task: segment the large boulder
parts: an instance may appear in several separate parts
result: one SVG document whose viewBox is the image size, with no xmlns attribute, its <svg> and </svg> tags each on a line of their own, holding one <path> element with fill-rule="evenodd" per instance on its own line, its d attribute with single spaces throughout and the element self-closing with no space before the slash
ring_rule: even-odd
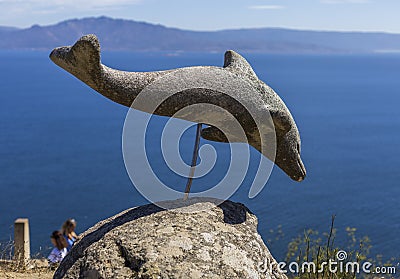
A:
<svg viewBox="0 0 400 279">
<path fill-rule="evenodd" d="M 276 263 L 257 231 L 257 218 L 242 204 L 229 201 L 221 202 L 210 199 L 198 199 L 194 198 L 185 202 L 181 201 L 168 202 L 168 209 L 173 203 L 175 209 L 167 210 L 152 204 L 130 209 L 97 224 L 82 235 L 81 239 L 73 248 L 56 271 L 54 278 L 212 278 L 288 278 L 278 270 Z M 265 270 L 264 263 L 269 263 L 269 268 Z"/>
</svg>

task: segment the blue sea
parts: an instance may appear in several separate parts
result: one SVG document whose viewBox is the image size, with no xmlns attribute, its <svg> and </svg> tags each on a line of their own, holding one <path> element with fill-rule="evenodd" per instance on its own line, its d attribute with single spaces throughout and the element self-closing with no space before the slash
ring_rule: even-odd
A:
<svg viewBox="0 0 400 279">
<path fill-rule="evenodd" d="M 346 227 L 355 227 L 357 236 L 369 236 L 372 241 L 372 255 L 381 254 L 384 258 L 399 257 L 400 233 L 400 55 L 272 55 L 244 53 L 261 79 L 267 82 L 283 99 L 296 119 L 302 138 L 302 156 L 309 175 L 302 183 L 294 182 L 276 166 L 264 190 L 255 199 L 248 199 L 248 192 L 255 172 L 250 169 L 243 184 L 230 200 L 242 202 L 258 217 L 260 234 L 266 240 L 272 237 L 270 231 L 281 225 L 285 237 L 269 245 L 273 255 L 280 260 L 284 259 L 287 243 L 308 228 L 324 232 L 329 230 L 332 215 L 336 215 L 336 227 L 338 231 L 338 246 Z M 72 217 L 78 221 L 77 231 L 82 232 L 101 220 L 128 208 L 148 203 L 133 186 L 125 169 L 122 153 L 122 130 L 128 109 L 106 99 L 51 62 L 47 52 L 21 51 L 0 51 L 0 241 L 7 241 L 12 238 L 14 220 L 21 217 L 29 217 L 32 253 L 47 254 L 51 245 L 49 238 L 52 231 L 59 228 L 65 219 Z M 172 56 L 167 53 L 104 52 L 102 59 L 104 64 L 120 69 L 136 71 L 148 71 L 195 65 L 223 65 L 223 54 L 201 54 L 181 53 Z M 162 158 L 158 139 L 167 120 L 162 117 L 154 117 L 147 135 L 152 141 L 149 161 L 163 181 L 183 190 L 186 182 L 184 178 L 169 173 Z M 207 183 L 213 183 L 225 175 L 226 163 L 224 158 L 216 165 L 212 175 L 193 181 L 193 191 Z M 183 159 L 190 161 L 195 132 L 194 126 L 185 133 L 180 143 Z M 220 159 L 228 153 L 226 144 L 214 144 Z M 255 169 L 259 156 L 253 148 L 251 168 Z"/>
</svg>

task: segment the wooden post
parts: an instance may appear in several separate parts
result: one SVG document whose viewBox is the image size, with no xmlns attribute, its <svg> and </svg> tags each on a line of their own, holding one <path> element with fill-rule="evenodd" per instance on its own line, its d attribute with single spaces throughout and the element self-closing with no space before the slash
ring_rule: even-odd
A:
<svg viewBox="0 0 400 279">
<path fill-rule="evenodd" d="M 15 221 L 14 226 L 14 258 L 18 263 L 25 264 L 27 260 L 31 259 L 30 258 L 30 245 L 29 224 L 29 220 L 25 218 L 20 218 Z"/>
</svg>

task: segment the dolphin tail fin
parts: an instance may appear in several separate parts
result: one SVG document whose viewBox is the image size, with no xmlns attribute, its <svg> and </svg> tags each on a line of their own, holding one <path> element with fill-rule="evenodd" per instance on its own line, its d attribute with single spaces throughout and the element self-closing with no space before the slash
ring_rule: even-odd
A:
<svg viewBox="0 0 400 279">
<path fill-rule="evenodd" d="M 98 39 L 96 35 L 92 34 L 88 34 L 90 35 L 85 35 L 83 36 L 72 46 L 71 51 L 73 51 L 77 59 L 79 59 L 86 62 L 90 65 L 100 65 L 101 61 L 100 56 L 100 44 Z"/>
<path fill-rule="evenodd" d="M 256 74 L 253 70 L 251 66 L 243 56 L 232 50 L 229 50 L 225 52 L 224 68 L 231 69 L 235 69 L 235 72 L 239 71 L 252 78 L 258 78 Z"/>
</svg>

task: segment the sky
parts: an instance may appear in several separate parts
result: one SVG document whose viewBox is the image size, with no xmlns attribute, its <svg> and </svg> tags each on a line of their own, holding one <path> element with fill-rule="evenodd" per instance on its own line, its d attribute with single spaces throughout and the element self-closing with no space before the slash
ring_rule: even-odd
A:
<svg viewBox="0 0 400 279">
<path fill-rule="evenodd" d="M 35 24 L 48 25 L 72 18 L 81 18 L 106 15 L 110 17 L 136 20 L 184 29 L 197 30 L 215 30 L 260 27 L 275 27 L 316 30 L 359 31 L 379 31 L 395 33 L 400 33 L 400 0 L 0 0 L 0 25 L 4 26 L 29 27 Z"/>
</svg>

